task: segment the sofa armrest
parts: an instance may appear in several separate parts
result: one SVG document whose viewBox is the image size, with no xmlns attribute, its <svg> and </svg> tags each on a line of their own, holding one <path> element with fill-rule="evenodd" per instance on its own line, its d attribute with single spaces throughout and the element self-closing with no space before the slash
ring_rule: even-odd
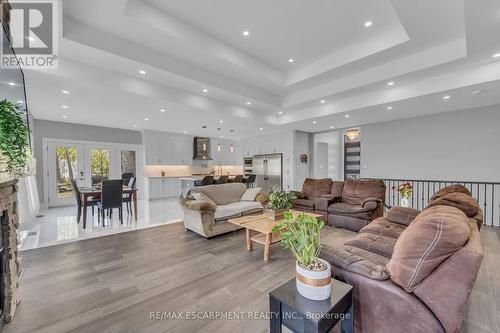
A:
<svg viewBox="0 0 500 333">
<path fill-rule="evenodd" d="M 217 208 L 217 206 L 213 203 L 208 201 L 196 200 L 186 200 L 181 202 L 182 207 L 186 209 L 199 212 L 208 211 L 215 212 Z"/>
<path fill-rule="evenodd" d="M 395 206 L 397 207 L 392 207 L 387 213 L 387 219 L 392 222 L 407 226 L 412 222 L 421 211 L 412 208 L 400 207 Z"/>
<path fill-rule="evenodd" d="M 383 201 L 375 197 L 367 197 L 369 198 L 365 198 L 361 204 L 362 207 L 364 208 L 371 209 L 375 209 L 378 207 L 379 203 L 383 203 L 381 202 Z"/>
<path fill-rule="evenodd" d="M 327 211 L 329 206 L 334 203 L 339 201 L 340 197 L 333 195 L 327 194 L 329 195 L 323 195 L 319 198 L 315 198 L 315 210 L 322 211 Z"/>
<path fill-rule="evenodd" d="M 300 191 L 293 191 L 293 190 L 289 192 L 293 193 L 297 198 L 298 199 L 307 199 L 307 195 L 304 192 Z"/>
</svg>

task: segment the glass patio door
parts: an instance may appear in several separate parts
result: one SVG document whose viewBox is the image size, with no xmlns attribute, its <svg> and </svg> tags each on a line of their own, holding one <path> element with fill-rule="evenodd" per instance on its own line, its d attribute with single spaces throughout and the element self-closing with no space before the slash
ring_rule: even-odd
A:
<svg viewBox="0 0 500 333">
<path fill-rule="evenodd" d="M 75 180 L 80 187 L 85 185 L 84 145 L 79 144 L 75 144 L 51 142 L 47 145 L 48 151 L 48 178 L 49 182 L 48 195 L 48 203 L 50 207 L 70 205 L 76 204 L 75 194 L 71 183 L 71 179 Z"/>
</svg>

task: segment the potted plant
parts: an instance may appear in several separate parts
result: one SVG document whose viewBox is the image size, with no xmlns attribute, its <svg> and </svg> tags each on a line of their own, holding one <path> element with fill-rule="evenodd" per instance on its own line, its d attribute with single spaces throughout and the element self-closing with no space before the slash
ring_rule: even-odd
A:
<svg viewBox="0 0 500 333">
<path fill-rule="evenodd" d="M 269 193 L 269 207 L 267 211 L 269 219 L 276 220 L 282 219 L 284 215 L 285 210 L 292 208 L 292 200 L 296 198 L 295 194 L 291 192 L 281 191 L 274 191 Z"/>
<path fill-rule="evenodd" d="M 282 239 L 281 243 L 284 248 L 290 250 L 296 259 L 296 283 L 297 291 L 303 296 L 312 300 L 324 300 L 330 297 L 331 287 L 331 268 L 329 263 L 322 259 L 318 258 L 321 250 L 320 239 L 320 231 L 324 226 L 324 222 L 312 216 L 302 213 L 294 218 L 292 212 L 285 212 L 285 221 L 277 225 L 273 228 L 273 232 L 281 233 Z"/>
<path fill-rule="evenodd" d="M 0 103 L 0 180 L 7 180 L 12 179 L 16 176 L 22 176 L 26 174 L 27 166 L 31 156 L 29 147 L 28 136 L 28 126 L 23 120 L 24 111 L 20 105 L 16 105 L 4 99 Z"/>
<path fill-rule="evenodd" d="M 411 206 L 410 198 L 412 194 L 413 188 L 411 183 L 410 182 L 407 182 L 403 183 L 398 186 L 393 186 L 392 188 L 393 190 L 398 192 L 401 198 L 400 201 L 400 205 L 403 207 L 410 208 Z"/>
</svg>

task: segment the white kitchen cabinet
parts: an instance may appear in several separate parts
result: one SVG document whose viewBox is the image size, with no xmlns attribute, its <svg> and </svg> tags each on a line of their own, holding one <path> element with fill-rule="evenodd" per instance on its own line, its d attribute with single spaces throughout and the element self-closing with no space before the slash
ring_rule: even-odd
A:
<svg viewBox="0 0 500 333">
<path fill-rule="evenodd" d="M 145 148 L 145 160 L 147 165 L 192 165 L 193 149 L 193 137 L 191 136 L 158 131 L 144 130 L 143 133 L 143 137 Z"/>
<path fill-rule="evenodd" d="M 176 197 L 180 195 L 181 191 L 181 184 L 179 178 L 161 177 L 156 177 L 154 178 L 149 178 L 149 199 L 152 200 L 156 199 Z"/>
</svg>

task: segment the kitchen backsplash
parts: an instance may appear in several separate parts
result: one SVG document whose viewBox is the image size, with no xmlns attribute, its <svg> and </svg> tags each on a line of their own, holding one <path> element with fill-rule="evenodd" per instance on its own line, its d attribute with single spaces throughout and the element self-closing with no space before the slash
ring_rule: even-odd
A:
<svg viewBox="0 0 500 333">
<path fill-rule="evenodd" d="M 145 165 L 144 168 L 144 177 L 154 177 L 161 176 L 162 171 L 164 171 L 166 177 L 186 176 L 190 176 L 194 174 L 209 174 L 213 170 L 218 174 L 221 167 L 223 169 L 222 174 L 227 174 L 228 172 L 232 175 L 243 174 L 242 166 L 221 166 L 220 168 L 217 166 L 200 166 L 178 165 Z"/>
</svg>

